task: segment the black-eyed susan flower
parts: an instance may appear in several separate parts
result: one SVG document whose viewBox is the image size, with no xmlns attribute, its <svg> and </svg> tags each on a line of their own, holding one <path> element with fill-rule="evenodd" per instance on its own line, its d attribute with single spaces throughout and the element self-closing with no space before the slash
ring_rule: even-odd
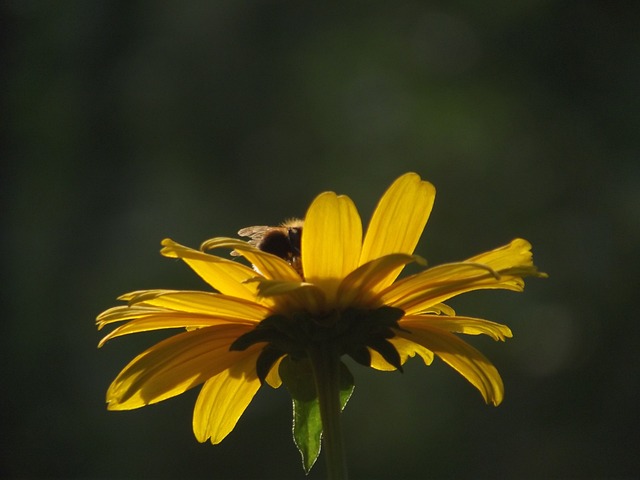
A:
<svg viewBox="0 0 640 480">
<path fill-rule="evenodd" d="M 503 399 L 503 383 L 497 370 L 484 355 L 458 336 L 485 334 L 498 341 L 513 336 L 508 326 L 477 318 L 458 315 L 443 302 L 461 293 L 482 289 L 523 290 L 525 275 L 543 276 L 532 264 L 531 244 L 522 239 L 463 261 L 423 269 L 417 273 L 398 280 L 401 271 L 410 262 L 425 263 L 413 253 L 429 217 L 435 199 L 435 188 L 412 172 L 399 177 L 382 196 L 364 236 L 359 213 L 349 197 L 325 191 L 312 202 L 302 223 L 281 227 L 278 248 L 268 248 L 262 240 L 269 231 L 245 230 L 251 241 L 220 237 L 205 241 L 198 251 L 165 238 L 161 254 L 182 260 L 210 285 L 212 291 L 143 290 L 119 297 L 128 304 L 108 309 L 97 318 L 98 327 L 124 321 L 99 343 L 127 334 L 164 329 L 183 330 L 146 350 L 127 365 L 109 387 L 106 397 L 109 410 L 128 410 L 156 403 L 202 385 L 194 410 L 193 427 L 197 440 L 220 443 L 231 431 L 262 384 L 278 387 L 284 382 L 294 399 L 294 436 L 308 471 L 320 451 L 320 433 L 324 432 L 330 475 L 341 477 L 338 417 L 353 388 L 353 379 L 340 359 L 348 355 L 358 363 L 380 370 L 400 370 L 408 357 L 419 356 L 428 366 L 436 355 L 476 387 L 486 402 L 497 406 Z M 216 249 L 229 249 L 245 258 L 251 265 L 206 252 Z"/>
</svg>

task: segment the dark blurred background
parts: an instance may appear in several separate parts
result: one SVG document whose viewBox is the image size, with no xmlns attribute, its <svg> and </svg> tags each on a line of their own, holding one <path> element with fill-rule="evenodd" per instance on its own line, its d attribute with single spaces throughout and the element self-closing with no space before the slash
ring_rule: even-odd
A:
<svg viewBox="0 0 640 480">
<path fill-rule="evenodd" d="M 640 427 L 637 299 L 640 227 L 640 10 L 638 2 L 566 1 L 349 2 L 341 6 L 273 2 L 2 1 L 2 179 L 4 264 L 2 338 L 2 478 L 304 478 L 290 432 L 291 406 L 286 391 L 263 388 L 222 445 L 197 444 L 190 426 L 197 391 L 133 412 L 107 412 L 103 401 L 107 386 L 127 361 L 159 338 L 152 335 L 127 336 L 98 350 L 94 316 L 115 304 L 117 295 L 140 288 L 207 288 L 182 263 L 159 256 L 160 240 L 168 236 L 193 248 L 212 236 L 233 235 L 239 228 L 303 215 L 314 195 L 328 189 L 352 196 L 366 221 L 383 190 L 401 173 L 415 170 L 439 189 L 435 208 L 418 250 L 432 264 L 462 259 L 522 236 L 533 242 L 536 262 L 551 278 L 529 280 L 525 293 L 477 292 L 451 302 L 459 312 L 509 324 L 516 336 L 505 344 L 470 338 L 501 370 L 507 394 L 499 409 L 484 405 L 478 392 L 438 360 L 429 369 L 414 359 L 403 374 L 370 372 L 354 365 L 357 388 L 343 416 L 349 462 L 353 479 L 486 478 L 631 478 L 640 475 L 640 461 L 634 436 Z M 322 458 L 308 478 L 324 478 Z"/>
</svg>

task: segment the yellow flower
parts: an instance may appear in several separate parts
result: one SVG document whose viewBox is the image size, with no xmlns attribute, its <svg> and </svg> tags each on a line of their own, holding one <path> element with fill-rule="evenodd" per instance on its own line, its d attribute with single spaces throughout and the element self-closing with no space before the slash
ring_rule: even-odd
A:
<svg viewBox="0 0 640 480">
<path fill-rule="evenodd" d="M 198 440 L 218 443 L 231 431 L 263 382 L 277 388 L 282 383 L 278 367 L 285 357 L 304 358 L 310 344 L 319 340 L 332 343 L 339 355 L 349 355 L 358 362 L 380 370 L 399 370 L 407 359 L 418 354 L 428 366 L 436 355 L 457 371 L 479 390 L 487 403 L 498 405 L 503 399 L 503 383 L 495 367 L 480 352 L 462 340 L 457 334 L 485 334 L 498 341 L 513 336 L 507 326 L 481 319 L 457 315 L 444 301 L 461 293 L 482 289 L 523 290 L 526 275 L 544 276 L 533 267 L 530 243 L 519 238 L 504 246 L 460 262 L 432 267 L 398 280 L 403 267 L 412 262 L 425 263 L 413 253 L 430 214 L 436 189 L 413 172 L 397 178 L 380 200 L 364 237 L 359 214 L 350 198 L 325 191 L 312 202 L 305 217 L 300 251 L 301 267 L 257 248 L 254 243 L 231 238 L 216 238 L 206 241 L 198 251 L 165 238 L 161 254 L 183 260 L 215 291 L 144 290 L 120 296 L 128 305 L 111 308 L 97 317 L 98 328 L 117 322 L 125 322 L 102 339 L 100 346 L 112 338 L 137 332 L 176 328 L 185 330 L 149 348 L 130 362 L 111 384 L 106 395 L 109 410 L 128 410 L 159 402 L 203 383 L 193 414 L 193 430 Z M 254 267 L 204 252 L 219 248 L 233 249 Z"/>
</svg>

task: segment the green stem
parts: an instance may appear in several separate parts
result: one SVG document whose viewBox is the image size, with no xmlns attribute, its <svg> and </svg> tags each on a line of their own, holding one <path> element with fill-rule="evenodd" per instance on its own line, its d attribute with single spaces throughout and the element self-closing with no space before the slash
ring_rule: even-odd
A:
<svg viewBox="0 0 640 480">
<path fill-rule="evenodd" d="M 344 480 L 348 479 L 345 454 L 343 446 L 340 417 L 341 412 L 340 391 L 340 358 L 332 345 L 322 344 L 310 349 L 309 354 L 314 374 L 320 409 L 323 431 L 322 439 L 327 468 L 327 477 L 331 480 Z"/>
</svg>

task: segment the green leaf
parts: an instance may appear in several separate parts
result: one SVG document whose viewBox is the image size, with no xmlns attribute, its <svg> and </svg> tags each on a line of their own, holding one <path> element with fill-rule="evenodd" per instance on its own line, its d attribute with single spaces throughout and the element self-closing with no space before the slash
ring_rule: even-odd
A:
<svg viewBox="0 0 640 480">
<path fill-rule="evenodd" d="M 304 470 L 307 475 L 318 458 L 321 449 L 322 423 L 319 404 L 312 367 L 309 359 L 293 360 L 288 356 L 282 360 L 279 369 L 279 373 L 282 380 L 292 397 L 293 405 L 293 436 L 294 442 L 301 455 Z M 341 408 L 344 409 L 355 388 L 353 377 L 346 366 L 341 361 L 340 366 L 340 394 Z"/>
<path fill-rule="evenodd" d="M 318 399 L 316 391 L 311 363 L 308 359 L 294 361 L 288 356 L 282 360 L 279 369 L 279 373 L 283 382 L 291 395 L 293 403 L 293 436 L 294 442 L 302 457 L 303 466 L 305 473 L 309 472 L 319 455 L 321 447 L 322 424 Z"/>
</svg>

